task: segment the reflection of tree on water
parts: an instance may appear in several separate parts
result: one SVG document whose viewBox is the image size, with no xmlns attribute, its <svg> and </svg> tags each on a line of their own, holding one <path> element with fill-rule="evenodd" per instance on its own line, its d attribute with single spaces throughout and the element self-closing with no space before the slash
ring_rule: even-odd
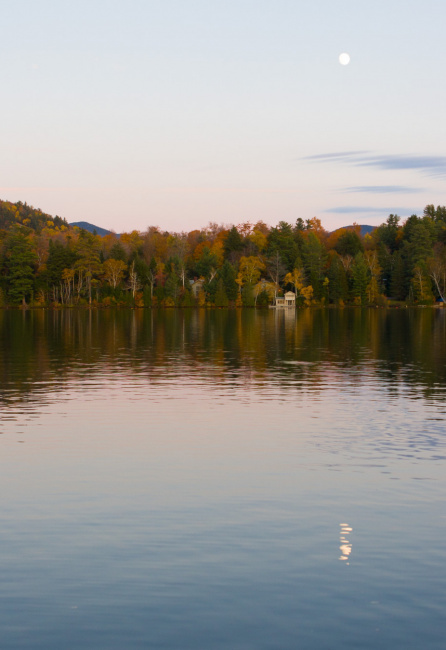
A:
<svg viewBox="0 0 446 650">
<path fill-rule="evenodd" d="M 110 373 L 134 372 L 151 382 L 180 373 L 189 373 L 203 380 L 209 377 L 215 384 L 253 386 L 272 380 L 285 391 L 317 390 L 324 384 L 335 386 L 337 381 L 358 384 L 362 377 L 373 377 L 386 391 L 397 393 L 404 387 L 406 393 L 444 400 L 443 389 L 446 377 L 446 313 L 442 310 L 306 309 L 282 313 L 271 310 L 174 310 L 126 310 L 0 311 L 0 376 L 3 388 L 0 400 L 29 399 L 45 390 L 60 390 L 67 380 L 101 373 L 104 368 Z"/>
<path fill-rule="evenodd" d="M 352 544 L 347 537 L 353 530 L 349 525 L 345 523 L 341 523 L 340 526 L 341 527 L 340 534 L 340 547 L 341 554 L 338 560 L 345 561 L 348 566 L 349 564 L 349 558 L 352 551 Z"/>
</svg>

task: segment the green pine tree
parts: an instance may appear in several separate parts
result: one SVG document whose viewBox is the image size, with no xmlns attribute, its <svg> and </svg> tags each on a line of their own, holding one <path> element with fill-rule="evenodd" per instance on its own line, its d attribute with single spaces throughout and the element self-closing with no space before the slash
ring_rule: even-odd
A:
<svg viewBox="0 0 446 650">
<path fill-rule="evenodd" d="M 219 275 L 222 279 L 227 297 L 230 301 L 236 301 L 239 289 L 238 285 L 236 281 L 236 271 L 234 267 L 230 262 L 226 260 L 220 270 Z"/>
<path fill-rule="evenodd" d="M 217 287 L 215 297 L 215 303 L 214 303 L 216 307 L 227 307 L 229 303 L 228 296 L 227 296 L 222 278 L 220 278 L 217 283 Z"/>
<path fill-rule="evenodd" d="M 367 289 L 369 282 L 369 277 L 368 270 L 363 253 L 358 253 L 355 257 L 355 261 L 352 268 L 353 284 L 353 295 L 355 302 L 359 302 L 362 306 L 366 303 L 367 295 Z"/>
<path fill-rule="evenodd" d="M 13 230 L 9 236 L 6 243 L 6 264 L 8 273 L 9 297 L 13 303 L 26 303 L 30 298 L 33 292 L 34 286 L 34 278 L 37 262 L 37 258 L 31 243 L 26 235 L 18 230 Z"/>
<path fill-rule="evenodd" d="M 404 262 L 402 258 L 401 253 L 398 251 L 394 253 L 393 266 L 390 285 L 390 295 L 397 300 L 404 300 L 407 295 L 407 285 Z"/>
<path fill-rule="evenodd" d="M 254 289 L 252 285 L 248 283 L 246 284 L 245 284 L 242 290 L 242 300 L 243 306 L 248 307 L 254 307 L 255 305 L 255 300 Z"/>
</svg>

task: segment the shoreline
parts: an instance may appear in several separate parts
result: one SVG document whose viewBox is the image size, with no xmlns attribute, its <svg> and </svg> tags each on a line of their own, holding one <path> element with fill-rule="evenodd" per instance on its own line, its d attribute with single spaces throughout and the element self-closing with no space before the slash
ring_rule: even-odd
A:
<svg viewBox="0 0 446 650">
<path fill-rule="evenodd" d="M 391 310 L 404 309 L 417 309 L 421 308 L 440 309 L 444 309 L 445 303 L 424 304 L 426 305 L 416 304 L 360 305 L 351 304 L 343 305 L 305 305 L 292 308 L 277 308 L 271 305 L 265 306 L 219 306 L 209 305 L 201 306 L 197 305 L 191 306 L 151 306 L 105 305 L 98 304 L 92 305 L 59 305 L 55 306 L 29 305 L 10 305 L 0 307 L 0 312 L 5 311 L 51 311 L 53 312 L 71 310 L 82 311 L 106 311 L 117 310 L 122 311 L 159 310 L 166 311 L 183 310 L 187 311 L 194 310 L 215 310 L 240 311 L 244 310 L 255 311 L 268 311 L 271 309 L 278 313 L 289 313 L 306 310 L 323 310 L 327 309 L 331 310 L 360 309 L 387 309 Z"/>
</svg>

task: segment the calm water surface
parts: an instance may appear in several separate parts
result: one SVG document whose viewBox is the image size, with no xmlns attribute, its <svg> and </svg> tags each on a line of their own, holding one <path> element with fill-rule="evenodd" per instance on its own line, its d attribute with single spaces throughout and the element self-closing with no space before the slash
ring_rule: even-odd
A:
<svg viewBox="0 0 446 650">
<path fill-rule="evenodd" d="M 446 629 L 446 310 L 345 310 L 286 313 L 243 311 L 0 312 L 0 494 L 2 523 L 0 531 L 0 644 L 1 648 L 85 649 L 161 648 L 238 649 L 444 648 Z"/>
</svg>

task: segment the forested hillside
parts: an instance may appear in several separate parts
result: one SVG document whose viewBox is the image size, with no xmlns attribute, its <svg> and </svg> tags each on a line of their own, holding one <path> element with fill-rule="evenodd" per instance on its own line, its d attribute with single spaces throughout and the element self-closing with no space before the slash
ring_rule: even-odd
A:
<svg viewBox="0 0 446 650">
<path fill-rule="evenodd" d="M 386 305 L 389 299 L 417 304 L 432 304 L 446 295 L 446 207 L 427 205 L 422 216 L 413 215 L 404 222 L 396 215 L 390 215 L 384 224 L 362 237 L 358 225 L 328 233 L 317 218 L 306 220 L 298 219 L 293 225 L 282 221 L 274 228 L 260 222 L 227 227 L 211 223 L 206 228 L 179 233 L 165 232 L 150 226 L 147 231 L 99 236 L 81 229 L 70 227 L 64 219 L 50 216 L 25 204 L 0 201 L 0 306 L 29 305 L 35 306 L 114 305 L 143 306 L 266 306 L 280 293 L 287 290 L 295 292 L 298 305 Z"/>
</svg>

